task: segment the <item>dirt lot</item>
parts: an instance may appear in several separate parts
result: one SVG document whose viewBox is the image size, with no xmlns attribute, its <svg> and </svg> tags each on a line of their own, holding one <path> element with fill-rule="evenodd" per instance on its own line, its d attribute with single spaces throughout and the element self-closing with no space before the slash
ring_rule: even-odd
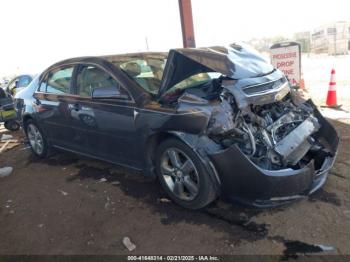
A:
<svg viewBox="0 0 350 262">
<path fill-rule="evenodd" d="M 189 211 L 161 199 L 165 197 L 157 181 L 149 181 L 139 174 L 108 164 L 66 153 L 57 153 L 47 160 L 39 160 L 33 157 L 27 146 L 23 144 L 0 155 L 0 163 L 15 166 L 14 174 L 0 180 L 0 254 L 130 254 L 121 242 L 126 235 L 138 246 L 131 254 L 276 254 L 288 256 L 306 252 L 319 252 L 320 249 L 310 244 L 322 244 L 335 248 L 326 254 L 350 254 L 350 157 L 350 142 L 349 131 L 350 119 L 333 121 L 342 138 L 340 150 L 335 166 L 324 188 L 309 198 L 284 207 L 270 210 L 258 210 L 241 207 L 234 203 L 227 203 L 222 200 L 218 200 L 206 209 L 199 211 Z M 16 138 L 21 138 L 21 132 L 12 133 Z"/>
</svg>

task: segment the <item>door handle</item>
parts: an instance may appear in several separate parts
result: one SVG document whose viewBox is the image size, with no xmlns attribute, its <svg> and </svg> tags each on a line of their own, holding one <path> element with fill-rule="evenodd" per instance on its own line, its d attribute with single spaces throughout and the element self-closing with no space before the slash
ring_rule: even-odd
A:
<svg viewBox="0 0 350 262">
<path fill-rule="evenodd" d="M 81 110 L 82 106 L 78 103 L 77 103 L 73 105 L 74 110 L 77 111 Z"/>
</svg>

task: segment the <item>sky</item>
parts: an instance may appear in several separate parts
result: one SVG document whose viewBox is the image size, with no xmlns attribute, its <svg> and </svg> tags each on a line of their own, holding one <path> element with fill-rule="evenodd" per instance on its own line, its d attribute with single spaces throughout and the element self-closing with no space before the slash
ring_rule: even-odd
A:
<svg viewBox="0 0 350 262">
<path fill-rule="evenodd" d="M 150 51 L 166 51 L 171 48 L 182 47 L 181 26 L 178 5 L 178 0 L 0 0 L 0 78 L 8 75 L 28 73 L 34 74 L 38 73 L 57 61 L 67 58 L 89 55 L 101 55 L 143 51 L 147 51 L 146 38 Z M 246 0 L 242 1 L 232 0 L 192 0 L 192 7 L 196 42 L 197 46 L 219 45 L 256 38 L 279 35 L 290 36 L 295 32 L 309 30 L 326 23 L 343 20 L 350 21 L 350 1 L 346 0 L 319 1 L 311 0 Z"/>
</svg>

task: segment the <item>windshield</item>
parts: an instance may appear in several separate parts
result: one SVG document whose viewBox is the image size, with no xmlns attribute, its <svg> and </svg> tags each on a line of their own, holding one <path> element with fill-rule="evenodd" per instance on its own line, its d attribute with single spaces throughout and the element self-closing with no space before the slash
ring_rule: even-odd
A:
<svg viewBox="0 0 350 262">
<path fill-rule="evenodd" d="M 141 86 L 144 90 L 153 95 L 158 95 L 161 84 L 165 66 L 167 61 L 167 54 L 163 53 L 139 53 L 137 54 L 109 56 L 104 58 L 120 69 Z M 198 73 L 188 77 L 172 86 L 168 88 L 166 94 L 176 94 L 181 93 L 186 89 L 198 87 L 215 79 L 220 77 L 223 74 L 215 72 L 206 72 L 202 73 Z"/>
<path fill-rule="evenodd" d="M 194 75 L 187 78 L 170 88 L 166 90 L 166 92 L 161 96 L 161 100 L 170 103 L 177 101 L 177 98 L 181 96 L 185 92 L 210 100 L 212 96 L 212 92 L 216 86 L 214 81 L 222 76 L 222 74 L 215 72 L 210 72 L 206 73 L 199 73 Z"/>
<path fill-rule="evenodd" d="M 151 94 L 157 95 L 161 84 L 164 68 L 166 63 L 166 59 L 151 59 L 133 59 L 126 61 L 116 61 L 112 63 L 117 66 L 121 69 L 130 77 L 134 80 L 146 91 Z M 207 73 L 199 73 L 195 75 L 189 77 L 178 83 L 172 87 L 167 90 L 165 94 L 178 94 L 183 93 L 184 90 L 201 86 L 204 84 L 209 82 L 214 79 L 219 78 L 222 74 L 215 72 L 211 72 Z"/>
</svg>

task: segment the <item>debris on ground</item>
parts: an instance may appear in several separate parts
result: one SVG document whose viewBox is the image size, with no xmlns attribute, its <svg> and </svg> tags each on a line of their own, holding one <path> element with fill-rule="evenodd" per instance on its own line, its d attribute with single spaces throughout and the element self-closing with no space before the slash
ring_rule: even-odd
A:
<svg viewBox="0 0 350 262">
<path fill-rule="evenodd" d="M 10 142 L 10 140 L 8 140 L 4 143 L 3 143 L 0 149 L 0 153 L 3 153 L 1 152 L 5 151 L 6 148 Z"/>
<path fill-rule="evenodd" d="M 30 146 L 27 146 L 18 150 L 22 151 L 25 150 L 30 149 Z"/>
<path fill-rule="evenodd" d="M 124 237 L 123 239 L 123 243 L 126 248 L 130 251 L 132 251 L 136 249 L 136 245 L 132 243 L 129 237 Z"/>
<path fill-rule="evenodd" d="M 284 244 L 286 248 L 284 251 L 284 258 L 295 258 L 300 254 L 307 254 L 325 252 L 334 251 L 335 249 L 334 247 L 317 244 L 309 244 L 299 241 L 288 241 Z"/>
<path fill-rule="evenodd" d="M 0 178 L 9 176 L 12 172 L 13 170 L 13 168 L 11 167 L 4 167 L 0 168 Z"/>
<path fill-rule="evenodd" d="M 100 183 L 105 182 L 107 182 L 107 179 L 105 178 L 101 178 L 99 181 Z"/>
<path fill-rule="evenodd" d="M 68 193 L 62 190 L 58 190 L 58 192 L 62 193 L 62 195 L 67 196 L 68 194 Z"/>
<path fill-rule="evenodd" d="M 119 181 L 115 181 L 110 184 L 114 185 L 120 185 L 120 182 Z"/>
<path fill-rule="evenodd" d="M 166 198 L 161 198 L 157 200 L 160 202 L 163 203 L 171 203 L 171 200 Z"/>
<path fill-rule="evenodd" d="M 321 250 L 325 252 L 329 251 L 333 251 L 336 249 L 334 247 L 320 244 L 315 246 L 317 246 L 321 249 L 323 249 Z"/>
<path fill-rule="evenodd" d="M 17 141 L 19 140 L 12 139 L 10 140 L 1 140 L 0 145 L 0 154 L 4 152 L 7 149 L 11 149 L 21 144 Z"/>
<path fill-rule="evenodd" d="M 104 208 L 107 210 L 109 206 L 114 204 L 114 202 L 112 202 L 110 198 L 107 196 L 106 199 L 107 202 L 105 203 Z"/>
<path fill-rule="evenodd" d="M 292 258 L 296 259 L 301 254 L 305 255 L 306 254 L 317 253 L 335 251 L 335 247 L 321 244 L 311 244 L 297 240 L 288 240 L 281 236 L 275 236 L 271 238 L 268 238 L 274 242 L 272 243 L 282 243 L 285 247 L 281 261 L 284 261 L 290 259 L 288 258 Z"/>
<path fill-rule="evenodd" d="M 1 136 L 1 141 L 4 141 L 13 139 L 13 136 L 12 135 L 4 134 Z"/>
</svg>

